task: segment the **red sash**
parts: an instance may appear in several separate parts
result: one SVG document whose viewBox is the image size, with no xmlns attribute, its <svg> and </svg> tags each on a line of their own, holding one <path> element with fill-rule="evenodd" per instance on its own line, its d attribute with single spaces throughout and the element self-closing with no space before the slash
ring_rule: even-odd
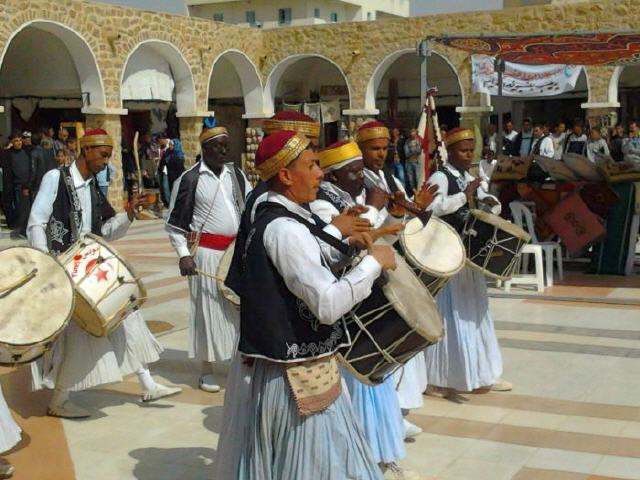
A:
<svg viewBox="0 0 640 480">
<path fill-rule="evenodd" d="M 199 246 L 205 248 L 222 251 L 226 250 L 229 245 L 235 240 L 236 236 L 232 236 L 220 235 L 214 234 L 202 233 L 200 237 Z"/>
</svg>

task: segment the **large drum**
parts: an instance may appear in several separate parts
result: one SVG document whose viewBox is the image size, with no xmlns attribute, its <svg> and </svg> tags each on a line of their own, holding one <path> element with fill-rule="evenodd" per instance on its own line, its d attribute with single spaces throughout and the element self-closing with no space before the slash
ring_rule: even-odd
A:
<svg viewBox="0 0 640 480">
<path fill-rule="evenodd" d="M 467 264 L 492 278 L 503 280 L 511 278 L 517 259 L 522 249 L 531 239 L 530 235 L 517 225 L 507 221 L 496 215 L 479 210 L 471 210 L 461 235 L 467 255 Z"/>
<path fill-rule="evenodd" d="M 414 218 L 409 221 L 399 236 L 399 241 L 405 258 L 412 267 L 419 278 L 428 289 L 432 296 L 436 296 L 450 278 L 462 269 L 465 264 L 466 255 L 463 243 L 455 229 L 442 220 L 432 216 L 425 227 L 420 219 Z"/>
<path fill-rule="evenodd" d="M 33 248 L 27 247 L 12 247 L 0 252 L 0 309 L 2 321 L 0 323 L 0 363 L 13 365 L 13 364 L 30 362 L 44 354 L 51 344 L 62 332 L 68 323 L 74 308 L 74 290 L 70 277 L 62 265 L 53 257 Z"/>
<path fill-rule="evenodd" d="M 439 341 L 444 333 L 442 320 L 432 296 L 402 258 L 396 255 L 397 265 L 396 270 L 387 272 L 382 285 L 375 284 L 371 295 L 345 316 L 346 323 L 352 342 L 351 346 L 340 351 L 341 360 L 349 371 L 361 382 L 371 385 L 380 384 L 388 376 L 425 348 Z"/>
<path fill-rule="evenodd" d="M 225 285 L 225 283 L 232 261 L 235 248 L 235 240 L 226 249 L 219 263 L 216 275 L 216 281 L 219 293 L 234 306 L 240 308 L 240 298 L 232 289 Z"/>
<path fill-rule="evenodd" d="M 138 308 L 146 301 L 146 290 L 133 269 L 116 251 L 113 247 L 97 236 L 88 235 L 73 245 L 59 257 L 75 285 L 76 303 L 73 318 L 84 330 L 97 337 L 107 336 L 120 325 L 129 313 Z"/>
</svg>

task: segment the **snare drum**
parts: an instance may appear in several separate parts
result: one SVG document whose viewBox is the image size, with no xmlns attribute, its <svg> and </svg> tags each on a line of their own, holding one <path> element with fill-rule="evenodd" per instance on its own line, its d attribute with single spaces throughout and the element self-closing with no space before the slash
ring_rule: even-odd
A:
<svg viewBox="0 0 640 480">
<path fill-rule="evenodd" d="M 146 299 L 146 290 L 130 265 L 112 247 L 99 237 L 92 235 L 88 235 L 73 245 L 59 257 L 75 286 L 76 303 L 73 318 L 84 330 L 97 337 L 107 336 L 118 327 L 128 314 L 142 305 Z"/>
<path fill-rule="evenodd" d="M 432 216 L 425 227 L 422 221 L 416 218 L 411 219 L 399 235 L 400 244 L 405 258 L 412 267 L 416 274 L 428 289 L 432 296 L 436 296 L 450 278 L 463 268 L 466 259 L 466 255 L 463 243 L 455 229 L 442 220 Z"/>
<path fill-rule="evenodd" d="M 27 363 L 36 359 L 45 353 L 54 340 L 60 335 L 68 323 L 74 308 L 74 290 L 70 277 L 62 265 L 53 257 L 33 248 L 27 247 L 12 247 L 0 252 L 0 309 L 4 319 L 0 324 L 0 363 L 7 364 Z"/>
<path fill-rule="evenodd" d="M 479 210 L 470 210 L 470 214 L 466 222 L 461 236 L 467 255 L 467 264 L 492 278 L 503 280 L 510 279 L 518 257 L 522 249 L 531 239 L 530 235 L 517 225 L 507 221 L 496 215 Z"/>
<path fill-rule="evenodd" d="M 221 295 L 234 306 L 240 308 L 240 297 L 230 288 L 225 283 L 232 261 L 235 249 L 235 240 L 226 249 L 219 263 L 216 275 L 216 281 L 218 290 Z"/>
<path fill-rule="evenodd" d="M 340 358 L 347 368 L 359 381 L 371 385 L 381 384 L 386 377 L 428 346 L 438 342 L 444 334 L 442 319 L 431 295 L 404 260 L 396 255 L 397 265 L 396 271 L 386 271 L 386 280 L 382 286 L 375 284 L 371 295 L 345 316 L 346 325 L 353 343 L 340 352 Z"/>
</svg>

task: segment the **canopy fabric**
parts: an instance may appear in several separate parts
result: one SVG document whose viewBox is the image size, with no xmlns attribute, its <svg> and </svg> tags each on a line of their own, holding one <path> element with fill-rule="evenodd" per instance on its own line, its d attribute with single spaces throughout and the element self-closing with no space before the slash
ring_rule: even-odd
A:
<svg viewBox="0 0 640 480">
<path fill-rule="evenodd" d="M 473 54 L 481 54 L 501 57 L 505 60 L 515 63 L 534 65 L 553 64 L 614 66 L 640 63 L 640 32 L 579 32 L 577 33 L 549 33 L 529 35 L 473 35 L 434 37 L 430 39 L 451 47 L 463 50 Z"/>
</svg>

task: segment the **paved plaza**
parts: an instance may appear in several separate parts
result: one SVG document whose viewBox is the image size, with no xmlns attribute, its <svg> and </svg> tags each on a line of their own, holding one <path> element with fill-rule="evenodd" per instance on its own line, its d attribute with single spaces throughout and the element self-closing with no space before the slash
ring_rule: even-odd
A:
<svg viewBox="0 0 640 480">
<path fill-rule="evenodd" d="M 591 277 L 570 273 L 563 284 L 546 290 L 544 298 L 491 298 L 491 306 L 504 356 L 504 378 L 514 383 L 514 392 L 460 395 L 452 401 L 425 397 L 425 407 L 412 413 L 411 420 L 425 431 L 407 446 L 408 457 L 401 463 L 429 478 L 467 480 L 537 480 L 640 479 L 640 277 Z M 126 237 L 115 245 L 144 279 L 150 296 L 143 310 L 146 319 L 166 349 L 160 361 L 150 367 L 155 376 L 185 389 L 179 396 L 152 404 L 140 404 L 137 378 L 131 376 L 123 383 L 74 395 L 75 402 L 96 412 L 93 418 L 81 421 L 61 420 L 44 416 L 50 392 L 31 393 L 29 366 L 0 369 L 0 379 L 8 403 L 24 432 L 22 442 L 6 456 L 17 468 L 17 480 L 128 480 L 213 479 L 213 464 L 221 425 L 223 394 L 207 394 L 196 389 L 200 366 L 187 358 L 188 286 L 178 274 L 177 260 L 159 221 L 136 222 Z M 583 298 L 581 302 L 561 301 L 568 296 Z M 3 239 L 0 246 L 9 246 L 9 240 Z"/>
</svg>

